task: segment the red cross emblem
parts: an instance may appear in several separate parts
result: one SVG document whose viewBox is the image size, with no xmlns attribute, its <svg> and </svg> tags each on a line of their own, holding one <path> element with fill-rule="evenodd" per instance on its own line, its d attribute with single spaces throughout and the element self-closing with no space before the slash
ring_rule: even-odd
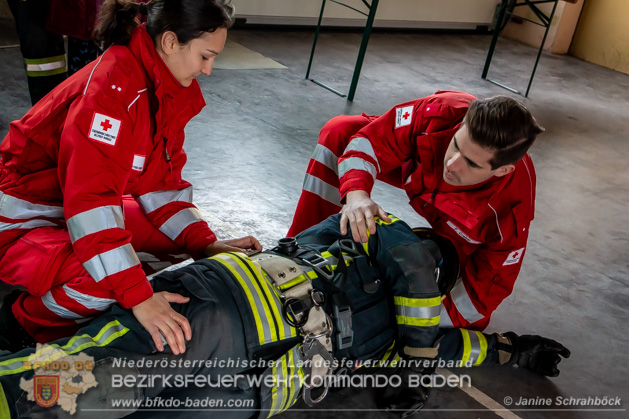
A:
<svg viewBox="0 0 629 419">
<path fill-rule="evenodd" d="M 106 131 L 111 128 L 112 128 L 112 126 L 109 121 L 108 119 L 100 123 L 101 127 L 102 126 L 104 131 Z"/>
<path fill-rule="evenodd" d="M 517 258 L 519 254 L 519 253 L 517 250 L 513 255 L 512 257 L 515 258 Z"/>
<path fill-rule="evenodd" d="M 406 120 L 410 115 L 407 111 L 402 117 Z"/>
</svg>

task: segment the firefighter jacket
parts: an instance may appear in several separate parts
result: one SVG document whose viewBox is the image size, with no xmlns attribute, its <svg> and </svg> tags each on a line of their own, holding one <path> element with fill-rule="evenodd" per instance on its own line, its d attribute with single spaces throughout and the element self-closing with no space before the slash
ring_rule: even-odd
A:
<svg viewBox="0 0 629 419">
<path fill-rule="evenodd" d="M 100 285 L 113 291 L 118 302 L 125 307 L 133 307 L 153 295 L 151 287 L 130 244 L 131 234 L 125 228 L 121 205 L 122 196 L 129 194 L 137 200 L 151 222 L 180 247 L 195 254 L 217 239 L 192 202 L 192 186 L 180 176 L 187 157 L 183 149 L 185 124 L 205 106 L 198 82 L 186 88 L 178 83 L 159 56 L 145 28 L 141 26 L 134 31 L 129 46 L 112 46 L 97 60 L 60 85 L 32 108 L 21 120 L 11 123 L 9 132 L 0 146 L 0 257 L 19 236 L 29 229 L 44 226 L 67 226 L 76 255 L 87 271 Z"/>
<path fill-rule="evenodd" d="M 461 267 L 460 280 L 445 300 L 441 321 L 444 326 L 466 327 L 482 330 L 489 322 L 491 314 L 511 292 L 520 269 L 534 210 L 536 176 L 531 158 L 527 155 L 516 164 L 514 172 L 502 177 L 493 177 L 478 185 L 452 187 L 443 181 L 444 159 L 447 148 L 453 136 L 459 128 L 471 101 L 476 100 L 473 96 L 460 92 L 440 91 L 431 96 L 399 104 L 356 133 L 339 159 L 340 194 L 343 199 L 350 190 L 364 190 L 370 193 L 376 178 L 397 178 L 409 197 L 411 206 L 430 223 L 435 232 L 450 239 L 458 250 Z"/>
</svg>

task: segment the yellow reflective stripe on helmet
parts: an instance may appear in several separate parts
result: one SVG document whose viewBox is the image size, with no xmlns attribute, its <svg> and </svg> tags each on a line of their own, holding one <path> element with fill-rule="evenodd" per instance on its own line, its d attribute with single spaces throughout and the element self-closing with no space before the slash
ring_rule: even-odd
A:
<svg viewBox="0 0 629 419">
<path fill-rule="evenodd" d="M 297 336 L 297 330 L 286 322 L 282 314 L 282 306 L 277 292 L 272 285 L 272 281 L 266 276 L 259 263 L 251 261 L 247 256 L 236 253 L 228 253 L 232 258 L 236 258 L 241 264 L 245 264 L 249 267 L 250 271 L 255 273 L 257 275 L 251 280 L 257 280 L 260 287 L 266 296 L 266 300 L 270 307 L 271 314 L 277 323 L 279 340 L 285 339 Z M 271 318 L 271 324 L 275 324 L 272 320 Z"/>
<path fill-rule="evenodd" d="M 480 353 L 478 357 L 478 358 L 474 364 L 476 366 L 481 365 L 484 360 L 485 360 L 487 353 L 487 342 L 486 338 L 483 333 L 476 331 L 475 332 L 478 338 L 480 345 Z"/>
<path fill-rule="evenodd" d="M 9 407 L 1 382 L 0 384 L 0 419 L 10 419 L 11 416 Z"/>
<path fill-rule="evenodd" d="M 264 324 L 260 313 L 264 312 L 263 304 L 259 294 L 255 291 L 255 284 L 247 280 L 244 271 L 241 275 L 233 265 L 235 262 L 230 258 L 224 254 L 220 254 L 209 258 L 218 262 L 229 270 L 232 275 L 238 282 L 241 288 L 244 292 L 246 296 L 252 311 L 258 334 L 258 340 L 261 345 L 271 341 L 270 328 L 268 325 L 268 321 L 265 315 Z"/>
<path fill-rule="evenodd" d="M 80 335 L 72 337 L 65 345 L 61 346 L 53 344 L 42 346 L 35 352 L 24 357 L 10 359 L 0 362 L 0 376 L 18 374 L 28 370 L 32 370 L 32 362 L 40 362 L 39 358 L 49 353 L 51 355 L 44 361 L 49 362 L 57 360 L 69 355 L 91 347 L 101 347 L 106 346 L 118 338 L 126 334 L 130 330 L 121 324 L 117 319 L 108 323 L 93 337 L 87 334 Z"/>
</svg>

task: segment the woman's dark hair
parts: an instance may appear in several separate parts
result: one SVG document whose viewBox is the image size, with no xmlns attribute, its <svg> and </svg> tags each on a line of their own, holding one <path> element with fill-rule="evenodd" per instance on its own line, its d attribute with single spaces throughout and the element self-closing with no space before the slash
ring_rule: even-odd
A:
<svg viewBox="0 0 629 419">
<path fill-rule="evenodd" d="M 234 9 L 229 0 L 152 0 L 147 3 L 140 3 L 130 0 L 105 0 L 100 10 L 94 35 L 94 39 L 101 48 L 106 48 L 113 44 L 122 45 L 127 45 L 131 38 L 131 33 L 140 23 L 140 18 L 146 16 L 146 27 L 150 36 L 154 39 L 159 35 L 167 31 L 171 31 L 175 33 L 180 44 L 185 44 L 194 39 L 199 37 L 205 32 L 213 32 L 220 28 L 230 28 L 233 22 Z"/>
<path fill-rule="evenodd" d="M 540 126 L 527 108 L 519 102 L 507 96 L 498 96 L 472 102 L 463 122 L 467 127 L 473 141 L 486 149 L 494 151 L 494 156 L 489 162 L 493 169 L 509 164 L 514 164 L 523 157 L 534 142 L 538 134 L 542 133 L 545 129 Z"/>
</svg>

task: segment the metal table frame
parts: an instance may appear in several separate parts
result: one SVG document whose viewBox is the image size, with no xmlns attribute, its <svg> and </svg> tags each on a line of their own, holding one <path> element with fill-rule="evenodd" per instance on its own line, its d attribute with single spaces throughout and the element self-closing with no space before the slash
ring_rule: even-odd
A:
<svg viewBox="0 0 629 419">
<path fill-rule="evenodd" d="M 362 1 L 370 12 L 366 13 L 358 9 L 343 3 L 337 0 L 330 0 L 330 1 L 351 9 L 367 17 L 362 39 L 354 70 L 349 92 L 345 94 L 327 85 L 320 81 L 310 78 L 310 73 L 317 42 L 319 36 L 323 14 L 327 0 L 322 0 L 321 9 L 317 25 L 309 61 L 305 78 L 322 87 L 350 101 L 353 100 L 360 75 L 365 54 L 369 40 L 373 23 L 379 2 L 379 0 L 371 0 L 371 5 L 365 0 Z"/>
<path fill-rule="evenodd" d="M 524 0 L 518 3 L 518 0 L 502 0 L 497 19 L 491 43 L 485 63 L 481 78 L 522 96 L 528 97 L 531 86 L 541 55 L 554 14 L 559 0 Z M 528 6 L 540 21 L 536 21 L 520 16 L 516 17 L 546 28 L 541 43 L 525 94 L 523 94 L 519 91 L 506 85 L 491 79 L 487 79 L 487 75 L 498 38 L 500 32 L 503 27 L 504 19 L 508 16 L 513 16 L 513 9 L 522 6 Z M 552 11 L 549 16 L 535 5 L 550 2 L 554 3 Z"/>
</svg>

